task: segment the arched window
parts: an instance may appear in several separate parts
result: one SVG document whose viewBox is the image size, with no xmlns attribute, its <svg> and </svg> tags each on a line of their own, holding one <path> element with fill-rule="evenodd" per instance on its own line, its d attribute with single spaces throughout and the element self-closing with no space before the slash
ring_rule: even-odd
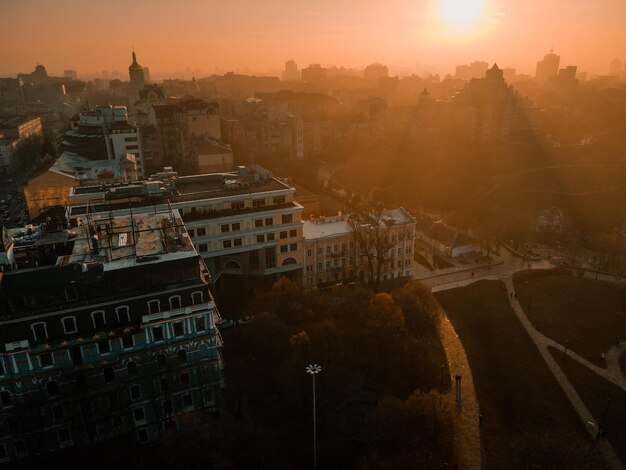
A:
<svg viewBox="0 0 626 470">
<path fill-rule="evenodd" d="M 54 380 L 49 380 L 46 385 L 49 396 L 55 396 L 59 394 L 59 388 L 58 383 Z"/>
<path fill-rule="evenodd" d="M 184 349 L 180 349 L 177 354 L 178 360 L 180 364 L 186 363 L 187 361 L 187 351 Z"/>
<path fill-rule="evenodd" d="M 159 354 L 161 355 L 157 356 L 157 363 L 159 368 L 161 369 L 165 369 L 167 366 L 167 359 L 165 355 L 163 354 Z"/>
<path fill-rule="evenodd" d="M 229 261 L 224 264 L 224 269 L 231 269 L 240 270 L 241 268 L 240 264 L 235 261 Z"/>
<path fill-rule="evenodd" d="M 196 291 L 191 294 L 192 300 L 192 304 L 197 305 L 195 304 L 199 304 L 203 302 L 203 292 L 201 291 Z"/>
<path fill-rule="evenodd" d="M 65 334 L 69 334 L 77 332 L 76 318 L 72 316 L 68 316 L 61 319 Z"/>
<path fill-rule="evenodd" d="M 286 266 L 290 265 L 297 264 L 297 261 L 293 258 L 290 257 L 290 258 L 285 259 L 282 264 L 282 266 Z"/>
<path fill-rule="evenodd" d="M 170 309 L 176 309 L 181 308 L 181 296 L 179 295 L 174 295 L 176 296 L 171 296 L 169 299 Z"/>
<path fill-rule="evenodd" d="M 160 312 L 160 300 L 156 299 L 155 300 L 151 300 L 147 303 L 148 307 L 148 312 L 151 313 L 155 313 Z"/>
<path fill-rule="evenodd" d="M 128 374 L 130 377 L 135 376 L 138 374 L 138 371 L 136 362 L 133 361 L 129 361 L 127 364 L 127 368 Z"/>
</svg>

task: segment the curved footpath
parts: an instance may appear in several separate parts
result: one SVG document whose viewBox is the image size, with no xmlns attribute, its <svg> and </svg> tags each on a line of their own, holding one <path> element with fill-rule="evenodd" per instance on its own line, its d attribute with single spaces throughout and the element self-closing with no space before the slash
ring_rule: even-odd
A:
<svg viewBox="0 0 626 470">
<path fill-rule="evenodd" d="M 456 407 L 456 394 L 454 380 L 451 380 L 452 386 L 449 392 L 444 395 L 444 401 L 453 411 L 455 417 L 454 424 L 455 431 L 454 447 L 459 469 L 473 469 L 477 470 L 481 468 L 481 444 L 479 424 L 479 409 L 470 366 L 463 347 L 454 328 L 442 308 L 439 329 L 440 338 L 445 351 L 449 370 L 452 379 L 457 375 L 462 375 L 461 386 L 462 394 L 460 407 Z"/>
</svg>

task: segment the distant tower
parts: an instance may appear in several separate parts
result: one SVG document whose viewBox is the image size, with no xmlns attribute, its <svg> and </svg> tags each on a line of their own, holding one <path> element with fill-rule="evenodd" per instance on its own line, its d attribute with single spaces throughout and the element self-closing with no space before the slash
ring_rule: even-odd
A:
<svg viewBox="0 0 626 470">
<path fill-rule="evenodd" d="M 138 90 L 145 84 L 144 70 L 142 66 L 137 63 L 136 56 L 135 52 L 133 50 L 132 55 L 133 62 L 129 67 L 129 71 L 130 83 L 131 87 Z"/>
<path fill-rule="evenodd" d="M 554 54 L 552 50 L 549 54 L 545 55 L 543 59 L 537 63 L 536 72 L 535 78 L 539 81 L 544 82 L 548 80 L 552 76 L 557 75 L 559 71 L 560 57 L 559 55 Z"/>
<path fill-rule="evenodd" d="M 300 72 L 296 63 L 294 60 L 289 60 L 285 62 L 285 68 L 282 74 L 283 81 L 292 81 L 300 79 Z"/>
</svg>

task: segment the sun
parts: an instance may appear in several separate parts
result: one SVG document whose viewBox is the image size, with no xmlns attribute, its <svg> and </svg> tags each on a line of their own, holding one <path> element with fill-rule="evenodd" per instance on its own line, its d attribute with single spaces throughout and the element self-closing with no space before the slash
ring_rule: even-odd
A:
<svg viewBox="0 0 626 470">
<path fill-rule="evenodd" d="M 472 30 L 483 17 L 485 12 L 485 0 L 439 0 L 438 11 L 441 19 L 447 28 L 453 31 L 460 32 L 466 32 Z"/>
</svg>

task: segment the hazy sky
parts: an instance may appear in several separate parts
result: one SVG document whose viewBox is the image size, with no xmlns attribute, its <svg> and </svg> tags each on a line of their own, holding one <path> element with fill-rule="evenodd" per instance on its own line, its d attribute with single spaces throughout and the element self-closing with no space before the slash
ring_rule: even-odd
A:
<svg viewBox="0 0 626 470">
<path fill-rule="evenodd" d="M 0 0 L 3 21 L 0 30 L 0 75 L 32 71 L 37 62 L 44 64 L 51 75 L 69 68 L 88 73 L 104 70 L 126 72 L 130 62 L 131 46 L 135 47 L 139 61 L 156 75 L 192 68 L 209 73 L 216 69 L 248 69 L 259 72 L 282 69 L 285 59 L 293 58 L 300 67 L 315 63 L 360 67 L 376 61 L 386 63 L 396 71 L 402 68 L 423 71 L 454 72 L 454 65 L 479 59 L 517 68 L 519 72 L 534 73 L 535 64 L 552 46 L 561 57 L 561 66 L 574 64 L 591 73 L 607 73 L 610 60 L 616 57 L 626 59 L 626 0 L 263 0 L 110 0 L 98 2 L 83 0 Z"/>
</svg>

